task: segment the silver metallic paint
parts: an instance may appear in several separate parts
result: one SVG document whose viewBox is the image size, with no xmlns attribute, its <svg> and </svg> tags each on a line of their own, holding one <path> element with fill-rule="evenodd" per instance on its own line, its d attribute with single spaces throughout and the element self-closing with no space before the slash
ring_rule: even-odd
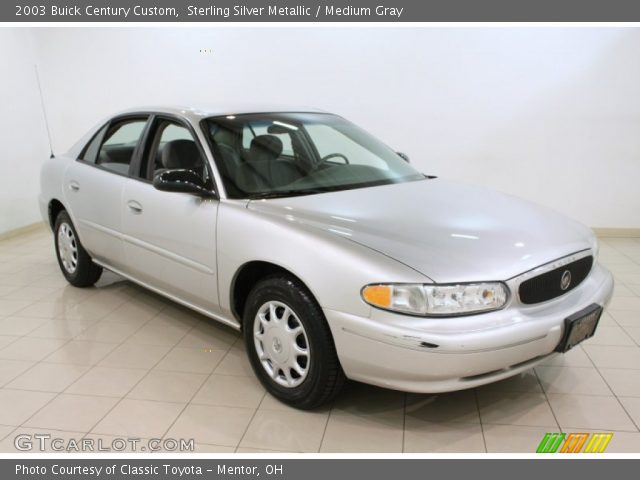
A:
<svg viewBox="0 0 640 480">
<path fill-rule="evenodd" d="M 281 199 L 252 201 L 228 199 L 199 122 L 208 116 L 266 111 L 308 111 L 312 109 L 237 108 L 204 109 L 151 107 L 123 113 L 156 112 L 179 117 L 192 125 L 211 165 L 219 200 L 155 191 L 151 184 L 110 173 L 75 160 L 87 141 L 106 121 L 99 124 L 66 154 L 47 161 L 42 166 L 40 208 L 48 222 L 48 204 L 54 199 L 63 203 L 75 225 L 82 244 L 101 265 L 197 311 L 239 329 L 240 325 L 231 308 L 231 292 L 237 271 L 250 262 L 261 261 L 275 264 L 291 272 L 306 284 L 323 309 L 332 332 L 343 368 L 349 378 L 387 387 L 420 392 L 433 392 L 468 388 L 511 376 L 532 366 L 551 355 L 562 334 L 563 319 L 593 302 L 605 306 L 613 289 L 612 275 L 598 263 L 580 286 L 558 298 L 538 305 L 522 305 L 514 294 L 520 281 L 539 270 L 577 255 L 594 252 L 597 243 L 591 230 L 550 210 L 516 198 L 469 185 L 438 179 Z M 376 310 L 362 301 L 360 291 L 364 285 L 382 282 L 412 283 L 486 281 L 506 281 L 512 293 L 508 306 L 500 311 L 457 318 L 420 318 Z M 142 207 L 141 213 L 130 210 L 130 201 Z M 73 181 L 80 190 L 70 188 Z"/>
</svg>

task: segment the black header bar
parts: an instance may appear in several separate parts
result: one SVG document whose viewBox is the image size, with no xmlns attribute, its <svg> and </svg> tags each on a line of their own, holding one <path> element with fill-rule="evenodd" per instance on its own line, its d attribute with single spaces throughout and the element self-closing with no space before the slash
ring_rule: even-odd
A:
<svg viewBox="0 0 640 480">
<path fill-rule="evenodd" d="M 0 22 L 223 22 L 227 23 L 242 22 L 640 22 L 640 2 L 629 0 L 441 0 L 214 0 L 16 0 L 3 0 L 0 4 Z"/>
</svg>

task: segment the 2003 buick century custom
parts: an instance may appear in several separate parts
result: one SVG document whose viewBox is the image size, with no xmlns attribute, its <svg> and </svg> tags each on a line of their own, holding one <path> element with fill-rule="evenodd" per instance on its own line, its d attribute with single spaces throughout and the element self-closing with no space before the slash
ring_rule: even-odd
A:
<svg viewBox="0 0 640 480">
<path fill-rule="evenodd" d="M 54 230 L 55 248 L 63 276 L 76 287 L 92 286 L 106 268 L 243 332 L 248 354 L 256 374 L 272 395 L 299 408 L 313 408 L 333 398 L 347 378 L 394 389 L 417 392 L 440 392 L 473 387 L 512 376 L 592 336 L 614 286 L 611 274 L 597 263 L 598 243 L 589 229 L 550 210 L 513 197 L 421 174 L 405 158 L 341 117 L 308 109 L 265 112 L 169 108 L 151 108 L 122 113 L 98 125 L 66 154 L 46 161 L 41 169 L 41 211 Z"/>
</svg>

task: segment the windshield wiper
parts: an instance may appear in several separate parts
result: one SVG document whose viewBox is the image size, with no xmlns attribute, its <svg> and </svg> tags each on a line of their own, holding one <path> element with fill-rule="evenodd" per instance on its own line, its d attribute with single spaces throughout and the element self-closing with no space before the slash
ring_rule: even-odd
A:
<svg viewBox="0 0 640 480">
<path fill-rule="evenodd" d="M 313 189 L 291 190 L 281 190 L 265 192 L 256 193 L 248 196 L 249 200 L 284 198 L 288 197 L 308 195 L 312 194 L 325 193 L 332 190 L 328 189 L 312 188 Z"/>
</svg>

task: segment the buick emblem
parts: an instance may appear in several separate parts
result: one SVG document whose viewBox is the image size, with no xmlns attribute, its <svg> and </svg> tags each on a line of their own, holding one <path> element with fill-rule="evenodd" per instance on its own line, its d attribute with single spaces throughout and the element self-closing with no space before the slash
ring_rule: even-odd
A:
<svg viewBox="0 0 640 480">
<path fill-rule="evenodd" d="M 560 289 L 564 291 L 568 289 L 571 283 L 571 279 L 572 279 L 571 273 L 569 270 L 565 270 L 562 275 L 560 283 Z"/>
<path fill-rule="evenodd" d="M 282 344 L 280 340 L 276 337 L 273 341 L 273 349 L 276 353 L 280 353 L 282 350 Z"/>
</svg>

